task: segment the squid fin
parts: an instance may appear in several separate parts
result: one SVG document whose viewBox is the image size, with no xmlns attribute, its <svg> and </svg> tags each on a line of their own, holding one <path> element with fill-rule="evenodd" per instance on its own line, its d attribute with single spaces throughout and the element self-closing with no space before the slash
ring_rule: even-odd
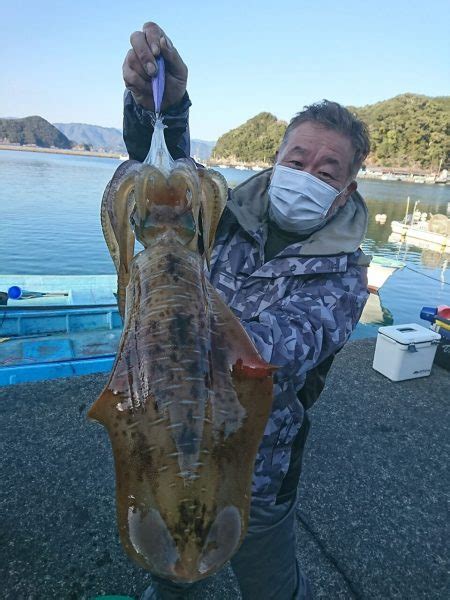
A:
<svg viewBox="0 0 450 600">
<path fill-rule="evenodd" d="M 209 282 L 206 282 L 208 293 L 211 303 L 214 324 L 213 329 L 226 349 L 226 352 L 230 362 L 236 369 L 240 370 L 244 369 L 246 375 L 257 378 L 271 375 L 275 371 L 277 367 L 271 365 L 264 360 L 257 350 L 251 339 L 243 327 L 239 320 L 221 298 L 218 293 Z"/>
</svg>

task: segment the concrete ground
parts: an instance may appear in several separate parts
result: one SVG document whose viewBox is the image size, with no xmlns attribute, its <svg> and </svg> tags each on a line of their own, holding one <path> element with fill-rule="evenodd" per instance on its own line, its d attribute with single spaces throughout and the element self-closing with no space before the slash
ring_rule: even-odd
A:
<svg viewBox="0 0 450 600">
<path fill-rule="evenodd" d="M 446 578 L 449 534 L 446 522 L 445 496 L 448 479 L 448 404 L 450 397 L 450 373 L 435 366 L 431 377 L 394 384 L 371 369 L 374 341 L 364 340 L 349 343 L 336 359 L 321 399 L 310 412 L 313 424 L 308 442 L 298 504 L 298 559 L 311 581 L 316 599 L 442 599 L 450 597 Z M 124 594 L 136 599 L 149 582 L 149 575 L 131 563 L 119 545 L 115 522 L 113 463 L 108 437 L 103 427 L 86 421 L 86 411 L 101 389 L 106 376 L 100 375 L 0 388 L 1 435 L 0 440 L 0 568 L 1 598 L 14 600 L 87 599 L 102 595 Z M 211 580 L 197 599 L 235 600 L 240 597 L 232 573 L 226 569 Z"/>
</svg>

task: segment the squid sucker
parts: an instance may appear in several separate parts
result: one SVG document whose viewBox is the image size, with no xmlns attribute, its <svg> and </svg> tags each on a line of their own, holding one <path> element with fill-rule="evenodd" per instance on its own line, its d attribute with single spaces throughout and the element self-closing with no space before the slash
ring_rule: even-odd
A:
<svg viewBox="0 0 450 600">
<path fill-rule="evenodd" d="M 227 186 L 222 177 L 213 171 L 199 168 L 189 159 L 177 160 L 168 174 L 148 164 L 128 161 L 119 167 L 105 191 L 102 203 L 102 225 L 106 241 L 118 273 L 118 304 L 125 323 L 116 358 L 108 383 L 87 415 L 104 425 L 109 433 L 115 461 L 117 518 L 121 541 L 128 555 L 141 566 L 155 574 L 178 582 L 193 582 L 214 573 L 236 552 L 245 535 L 248 523 L 252 477 L 256 455 L 272 405 L 274 368 L 261 358 L 244 328 L 205 277 L 205 261 L 209 263 L 216 229 L 227 198 Z M 134 256 L 135 236 L 144 248 Z"/>
</svg>

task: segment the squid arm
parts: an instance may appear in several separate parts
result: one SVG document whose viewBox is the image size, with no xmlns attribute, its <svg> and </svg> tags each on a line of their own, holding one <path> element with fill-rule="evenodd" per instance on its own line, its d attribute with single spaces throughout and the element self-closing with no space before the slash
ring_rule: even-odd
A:
<svg viewBox="0 0 450 600">
<path fill-rule="evenodd" d="M 199 169 L 199 172 L 202 192 L 201 195 L 201 213 L 203 229 L 203 239 L 205 255 L 208 267 L 210 267 L 210 260 L 216 232 L 219 221 L 226 204 L 228 195 L 228 187 L 225 179 L 216 171 L 209 169 Z"/>
<path fill-rule="evenodd" d="M 106 187 L 101 206 L 101 222 L 103 234 L 118 275 L 118 288 L 117 295 L 119 311 L 123 319 L 125 311 L 126 288 L 130 277 L 130 264 L 134 254 L 135 237 L 130 224 L 130 216 L 135 204 L 134 191 L 135 174 L 141 165 L 138 161 L 126 161 L 116 172 L 113 178 Z"/>
</svg>

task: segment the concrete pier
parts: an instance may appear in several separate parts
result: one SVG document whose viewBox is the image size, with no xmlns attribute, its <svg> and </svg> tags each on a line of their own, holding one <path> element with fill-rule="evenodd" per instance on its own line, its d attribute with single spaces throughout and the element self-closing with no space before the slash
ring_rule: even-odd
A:
<svg viewBox="0 0 450 600">
<path fill-rule="evenodd" d="M 351 341 L 336 359 L 320 401 L 311 409 L 312 427 L 307 446 L 297 508 L 298 558 L 311 583 L 316 599 L 448 599 L 448 532 L 445 496 L 448 480 L 448 404 L 450 397 L 450 373 L 436 366 L 430 377 L 395 384 L 372 370 L 373 340 Z M 14 600 L 87 599 L 103 595 L 126 595 L 137 599 L 150 581 L 150 576 L 131 562 L 121 549 L 116 528 L 112 453 L 105 429 L 86 420 L 86 411 L 106 381 L 103 375 L 18 385 L 0 389 L 1 434 L 0 439 L 1 480 L 0 489 L 0 577 L 2 598 Z M 228 600 L 240 598 L 232 572 L 224 568 L 194 598 Z"/>
</svg>

